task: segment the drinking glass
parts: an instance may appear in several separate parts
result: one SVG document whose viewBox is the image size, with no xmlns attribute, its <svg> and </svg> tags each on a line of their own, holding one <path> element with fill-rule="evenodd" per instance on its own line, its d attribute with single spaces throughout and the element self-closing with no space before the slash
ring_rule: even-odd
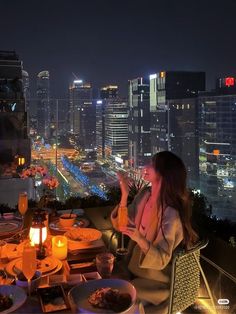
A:
<svg viewBox="0 0 236 314">
<path fill-rule="evenodd" d="M 102 278 L 110 278 L 113 269 L 114 263 L 114 259 L 115 259 L 113 254 L 111 253 L 101 253 L 96 255 L 96 266 L 98 271 Z"/>
<path fill-rule="evenodd" d="M 23 193 L 19 193 L 18 204 L 18 209 L 21 215 L 24 216 L 28 208 L 28 199 L 27 192 L 21 192 Z"/>
<path fill-rule="evenodd" d="M 31 295 L 31 280 L 33 277 L 37 269 L 36 248 L 29 243 L 27 243 L 24 247 L 23 251 L 22 262 L 22 271 L 28 282 L 28 291 L 30 297 Z"/>
<path fill-rule="evenodd" d="M 126 207 L 119 207 L 118 212 L 118 224 L 120 231 L 122 228 L 126 228 L 128 224 L 128 208 Z M 128 252 L 127 248 L 124 247 L 124 235 L 125 234 L 121 233 L 121 247 L 119 248 L 117 248 L 116 253 L 119 255 L 126 255 Z"/>
</svg>

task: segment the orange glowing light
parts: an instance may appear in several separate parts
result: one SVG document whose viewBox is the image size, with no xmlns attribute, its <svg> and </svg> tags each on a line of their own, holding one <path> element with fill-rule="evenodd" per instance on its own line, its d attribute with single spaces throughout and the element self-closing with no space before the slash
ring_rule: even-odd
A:
<svg viewBox="0 0 236 314">
<path fill-rule="evenodd" d="M 30 235 L 29 233 L 30 240 L 33 245 L 39 245 L 40 243 L 40 227 L 37 226 L 37 227 L 32 226 L 30 229 Z M 42 228 L 42 243 L 46 240 L 47 236 L 47 227 L 45 226 L 43 227 Z"/>
<path fill-rule="evenodd" d="M 161 78 L 164 78 L 165 76 L 165 72 L 162 71 L 160 74 Z"/>
<path fill-rule="evenodd" d="M 23 157 L 18 157 L 18 164 L 19 166 L 23 166 L 25 163 L 25 158 Z"/>
<path fill-rule="evenodd" d="M 220 150 L 216 149 L 213 150 L 213 155 L 217 155 L 216 156 L 220 154 Z"/>
</svg>

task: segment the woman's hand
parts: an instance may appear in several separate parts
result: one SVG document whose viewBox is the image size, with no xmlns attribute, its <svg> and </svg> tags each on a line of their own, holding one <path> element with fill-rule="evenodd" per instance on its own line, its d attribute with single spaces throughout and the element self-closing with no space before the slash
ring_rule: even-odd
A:
<svg viewBox="0 0 236 314">
<path fill-rule="evenodd" d="M 139 245 L 141 249 L 144 253 L 145 255 L 148 252 L 150 245 L 148 241 L 146 239 L 139 231 L 136 227 L 127 227 L 125 228 L 120 228 L 120 231 L 124 234 L 128 236 Z"/>
<path fill-rule="evenodd" d="M 128 236 L 134 241 L 138 243 L 143 236 L 141 234 L 136 227 L 124 227 L 120 228 L 120 231 L 124 234 Z"/>
</svg>

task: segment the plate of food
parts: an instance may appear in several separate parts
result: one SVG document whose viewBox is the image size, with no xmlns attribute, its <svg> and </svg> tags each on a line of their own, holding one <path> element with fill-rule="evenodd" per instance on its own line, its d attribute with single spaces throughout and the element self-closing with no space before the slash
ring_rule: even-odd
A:
<svg viewBox="0 0 236 314">
<path fill-rule="evenodd" d="M 76 313 L 118 313 L 120 314 L 127 313 L 135 306 L 136 300 L 136 290 L 132 284 L 127 281 L 119 279 L 101 279 L 97 280 L 92 280 L 76 286 L 70 290 L 68 296 L 71 307 Z"/>
<path fill-rule="evenodd" d="M 67 237 L 69 242 L 76 244 L 80 243 L 85 244 L 87 244 L 98 240 L 102 237 L 102 233 L 99 230 L 91 228 L 73 228 L 65 233 L 64 235 Z"/>
<path fill-rule="evenodd" d="M 50 274 L 54 273 L 60 270 L 62 266 L 62 262 L 55 258 L 51 256 L 49 256 L 42 260 L 37 260 L 37 271 L 38 271 L 43 275 L 41 276 L 46 276 Z M 18 275 L 22 272 L 22 258 L 18 258 L 9 262 L 6 266 L 6 272 L 10 275 L 14 277 Z"/>
<path fill-rule="evenodd" d="M 4 313 L 5 314 L 10 313 L 15 311 L 25 303 L 27 296 L 25 292 L 22 288 L 16 286 L 10 285 L 1 285 L 0 288 L 0 313 Z"/>
<path fill-rule="evenodd" d="M 51 230 L 59 232 L 66 232 L 70 230 L 72 228 L 70 227 L 62 226 L 62 225 L 58 219 L 57 221 L 50 223 L 49 226 Z M 84 228 L 88 227 L 90 223 L 88 219 L 84 218 L 77 218 L 73 224 L 73 228 Z"/>
</svg>

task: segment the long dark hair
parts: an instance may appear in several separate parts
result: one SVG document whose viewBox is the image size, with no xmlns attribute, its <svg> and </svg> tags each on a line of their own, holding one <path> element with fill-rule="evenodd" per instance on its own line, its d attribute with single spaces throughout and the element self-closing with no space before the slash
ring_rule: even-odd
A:
<svg viewBox="0 0 236 314">
<path fill-rule="evenodd" d="M 159 203 L 161 211 L 161 225 L 162 227 L 162 222 L 164 210 L 169 206 L 172 207 L 178 211 L 183 227 L 183 244 L 186 249 L 191 248 L 198 238 L 197 234 L 192 227 L 191 220 L 191 212 L 192 214 L 190 195 L 186 186 L 187 172 L 184 164 L 182 160 L 177 156 L 173 153 L 168 151 L 163 151 L 155 154 L 152 158 L 152 163 L 155 170 L 161 175 L 162 179 L 160 194 L 160 198 Z"/>
</svg>

